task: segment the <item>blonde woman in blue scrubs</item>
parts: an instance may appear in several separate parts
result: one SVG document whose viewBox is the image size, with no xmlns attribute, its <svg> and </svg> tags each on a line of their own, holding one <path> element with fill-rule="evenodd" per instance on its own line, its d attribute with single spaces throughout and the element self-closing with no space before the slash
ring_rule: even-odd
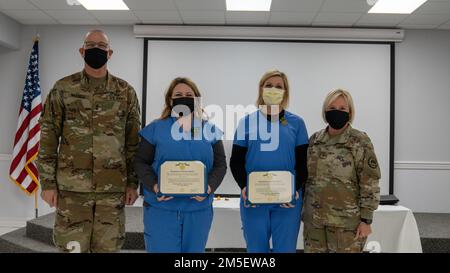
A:
<svg viewBox="0 0 450 273">
<path fill-rule="evenodd" d="M 306 157 L 308 145 L 308 136 L 305 124 L 302 118 L 286 110 L 289 100 L 289 83 L 286 75 L 280 71 L 270 71 L 263 75 L 259 83 L 259 90 L 257 104 L 261 109 L 244 117 L 240 122 L 236 132 L 231 156 L 230 167 L 234 178 L 242 191 L 240 209 L 244 235 L 248 252 L 256 253 L 279 252 L 295 252 L 300 223 L 302 204 L 302 186 L 307 178 L 307 172 Z M 295 178 L 296 204 L 281 204 L 246 206 L 245 202 L 247 198 L 247 181 L 250 173 L 256 171 L 275 171 L 290 171 Z M 278 147 L 270 151 L 263 148 L 269 142 L 260 136 L 254 137 L 254 132 L 260 132 L 262 127 L 263 131 L 279 130 L 279 136 Z M 272 251 L 269 242 L 272 238 Z M 239 138 L 240 134 L 245 137 Z M 271 111 L 271 106 L 275 106 Z"/>
</svg>

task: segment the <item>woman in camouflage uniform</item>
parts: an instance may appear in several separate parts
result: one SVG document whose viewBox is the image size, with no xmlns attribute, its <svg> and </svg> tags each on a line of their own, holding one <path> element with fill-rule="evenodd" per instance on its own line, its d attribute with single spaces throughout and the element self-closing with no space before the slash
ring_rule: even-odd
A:
<svg viewBox="0 0 450 273">
<path fill-rule="evenodd" d="M 355 110 L 351 95 L 346 91 L 338 89 L 329 93 L 324 102 L 322 112 L 323 118 L 328 126 L 312 135 L 309 141 L 308 156 L 308 170 L 309 176 L 306 184 L 304 205 L 303 212 L 305 252 L 362 252 L 368 235 L 371 233 L 371 227 L 373 212 L 377 209 L 379 202 L 379 186 L 380 172 L 373 146 L 367 134 L 355 129 L 350 125 L 355 117 Z"/>
</svg>

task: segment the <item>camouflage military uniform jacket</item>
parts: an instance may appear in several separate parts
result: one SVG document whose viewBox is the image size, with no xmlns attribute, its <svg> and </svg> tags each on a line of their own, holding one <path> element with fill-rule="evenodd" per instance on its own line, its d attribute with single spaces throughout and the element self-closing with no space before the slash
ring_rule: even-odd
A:
<svg viewBox="0 0 450 273">
<path fill-rule="evenodd" d="M 380 172 L 377 160 L 371 140 L 365 133 L 348 126 L 341 135 L 330 137 L 325 128 L 311 136 L 308 151 L 308 170 L 309 176 L 306 184 L 303 214 L 303 220 L 305 224 L 312 224 L 318 226 L 329 226 L 354 229 L 360 222 L 360 218 L 372 219 L 373 211 L 377 209 L 379 202 L 379 186 Z"/>
<path fill-rule="evenodd" d="M 100 85 L 94 85 L 92 80 L 83 71 L 66 77 L 56 82 L 47 96 L 40 122 L 41 130 L 40 150 L 37 163 L 40 174 L 40 179 L 43 189 L 58 189 L 63 191 L 84 192 L 125 192 L 126 186 L 137 187 L 137 178 L 132 168 L 132 161 L 139 142 L 138 132 L 140 128 L 140 115 L 139 104 L 134 90 L 127 82 L 108 73 L 105 80 Z"/>
</svg>

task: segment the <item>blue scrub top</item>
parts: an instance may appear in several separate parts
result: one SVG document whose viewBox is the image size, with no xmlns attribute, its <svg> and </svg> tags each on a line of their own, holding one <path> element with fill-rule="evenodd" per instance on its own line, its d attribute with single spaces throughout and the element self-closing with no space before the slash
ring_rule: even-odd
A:
<svg viewBox="0 0 450 273">
<path fill-rule="evenodd" d="M 271 171 L 278 170 L 289 171 L 296 175 L 295 166 L 296 162 L 295 155 L 295 147 L 301 145 L 308 144 L 308 133 L 304 122 L 302 118 L 285 110 L 284 121 L 276 121 L 279 123 L 268 121 L 262 112 L 259 110 L 243 117 L 240 121 L 235 134 L 233 143 L 240 146 L 248 148 L 246 159 L 246 167 L 247 176 L 250 172 L 257 171 Z M 259 132 L 261 126 L 262 131 L 273 132 L 278 126 L 279 130 L 278 146 L 275 150 L 269 151 L 263 151 L 261 145 L 269 143 L 271 140 Z M 243 133 L 241 139 L 238 139 L 238 131 Z"/>
<path fill-rule="evenodd" d="M 181 127 L 174 117 L 169 117 L 165 119 L 157 119 L 153 121 L 139 132 L 140 136 L 156 147 L 154 161 L 152 165 L 153 171 L 158 175 L 161 164 L 167 161 L 192 161 L 190 160 L 200 161 L 204 164 L 208 174 L 213 166 L 214 155 L 212 146 L 221 138 L 223 134 L 221 130 L 211 123 L 197 119 L 194 120 L 194 132 L 183 132 Z M 144 200 L 152 206 L 163 209 L 179 211 L 192 211 L 204 209 L 210 207 L 212 204 L 214 194 L 210 194 L 205 200 L 199 202 L 189 197 L 175 197 L 168 201 L 157 202 L 156 195 L 152 190 L 148 191 L 144 186 Z M 172 135 L 172 130 L 179 133 L 174 138 Z"/>
</svg>

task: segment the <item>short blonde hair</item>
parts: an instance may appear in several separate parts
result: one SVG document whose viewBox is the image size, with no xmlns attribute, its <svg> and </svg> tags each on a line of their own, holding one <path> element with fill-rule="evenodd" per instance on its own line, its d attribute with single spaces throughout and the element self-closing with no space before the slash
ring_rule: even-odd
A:
<svg viewBox="0 0 450 273">
<path fill-rule="evenodd" d="M 322 117 L 325 123 L 327 123 L 325 115 L 326 110 L 333 101 L 340 97 L 344 98 L 348 106 L 349 110 L 349 123 L 352 123 L 354 119 L 355 115 L 355 109 L 352 97 L 348 91 L 341 89 L 337 89 L 333 91 L 332 91 L 327 95 L 323 104 L 322 111 Z"/>
<path fill-rule="evenodd" d="M 286 74 L 278 70 L 272 70 L 265 73 L 260 80 L 259 85 L 259 89 L 258 98 L 256 103 L 258 107 L 261 105 L 265 105 L 263 98 L 263 87 L 265 82 L 270 78 L 277 76 L 281 77 L 283 81 L 284 87 L 285 90 L 283 99 L 280 105 L 282 109 L 286 109 L 288 107 L 289 99 L 289 85 L 288 80 Z"/>
</svg>

